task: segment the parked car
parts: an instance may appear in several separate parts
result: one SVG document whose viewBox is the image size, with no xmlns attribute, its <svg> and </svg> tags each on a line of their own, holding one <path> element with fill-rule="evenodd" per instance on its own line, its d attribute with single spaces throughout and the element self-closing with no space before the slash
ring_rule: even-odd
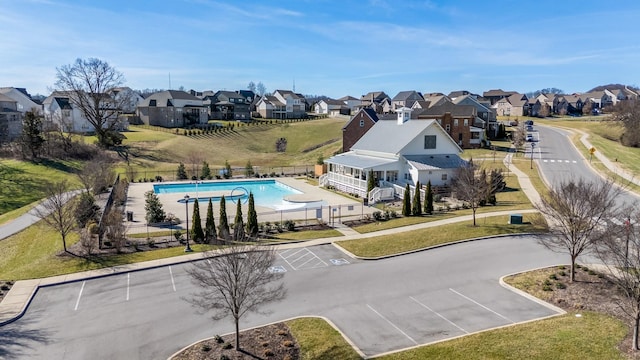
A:
<svg viewBox="0 0 640 360">
<path fill-rule="evenodd" d="M 533 126 L 529 125 L 527 125 L 526 128 L 527 131 L 534 131 Z"/>
<path fill-rule="evenodd" d="M 527 120 L 526 122 L 525 120 L 525 125 L 530 126 L 534 125 L 534 121 L 532 120 Z"/>
<path fill-rule="evenodd" d="M 526 141 L 528 142 L 532 142 L 534 141 L 533 136 L 532 134 L 527 134 L 526 137 Z"/>
</svg>

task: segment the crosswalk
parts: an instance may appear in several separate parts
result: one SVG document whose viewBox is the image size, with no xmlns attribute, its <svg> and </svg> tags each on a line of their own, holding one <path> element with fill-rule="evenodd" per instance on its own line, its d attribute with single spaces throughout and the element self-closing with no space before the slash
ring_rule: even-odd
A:
<svg viewBox="0 0 640 360">
<path fill-rule="evenodd" d="M 578 162 L 575 160 L 563 160 L 547 159 L 543 159 L 542 162 L 547 163 L 571 163 L 575 164 Z"/>
</svg>

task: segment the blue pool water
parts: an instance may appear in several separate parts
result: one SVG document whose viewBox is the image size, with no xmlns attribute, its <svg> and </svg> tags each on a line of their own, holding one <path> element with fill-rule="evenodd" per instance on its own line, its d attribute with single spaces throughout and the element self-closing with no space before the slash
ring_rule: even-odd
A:
<svg viewBox="0 0 640 360">
<path fill-rule="evenodd" d="M 301 192 L 295 189 L 274 180 L 257 180 L 253 181 L 204 181 L 167 184 L 160 183 L 152 185 L 156 194 L 182 193 L 190 195 L 190 202 L 198 196 L 199 202 L 208 201 L 210 197 L 214 201 L 219 201 L 220 197 L 207 195 L 207 192 L 222 192 L 231 193 L 231 196 L 225 194 L 225 199 L 235 201 L 240 198 L 243 202 L 247 202 L 249 193 L 253 193 L 254 198 L 256 205 L 275 208 L 282 204 L 284 196 L 295 194 L 301 194 Z"/>
</svg>

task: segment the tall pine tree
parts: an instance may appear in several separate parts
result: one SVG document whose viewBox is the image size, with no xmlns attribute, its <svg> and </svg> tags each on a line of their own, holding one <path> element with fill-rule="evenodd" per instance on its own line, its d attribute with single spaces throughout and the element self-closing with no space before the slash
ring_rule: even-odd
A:
<svg viewBox="0 0 640 360">
<path fill-rule="evenodd" d="M 186 170 L 184 163 L 180 162 L 178 166 L 176 176 L 178 180 L 185 180 L 188 178 Z"/>
<path fill-rule="evenodd" d="M 191 232 L 191 236 L 194 242 L 198 243 L 202 243 L 204 240 L 204 233 L 202 227 L 198 199 L 196 198 L 193 205 L 192 225 Z"/>
<path fill-rule="evenodd" d="M 424 207 L 425 207 L 424 211 L 425 213 L 430 215 L 432 214 L 434 209 L 433 204 L 433 193 L 432 189 L 431 182 L 430 179 L 427 184 Z"/>
<path fill-rule="evenodd" d="M 243 217 L 241 203 L 241 199 L 239 198 L 237 199 L 237 203 L 236 214 L 234 220 L 234 231 L 233 236 L 234 240 L 239 241 L 243 240 L 245 236 Z"/>
<path fill-rule="evenodd" d="M 420 184 L 419 180 L 416 184 L 412 206 L 412 215 L 415 216 L 421 216 L 422 214 L 421 198 L 420 189 Z"/>
<path fill-rule="evenodd" d="M 225 240 L 229 240 L 229 236 L 230 234 L 227 216 L 226 211 L 226 201 L 224 195 L 221 197 L 220 204 L 220 217 L 218 229 L 218 233 L 219 237 Z"/>
<path fill-rule="evenodd" d="M 215 224 L 214 219 L 212 202 L 211 198 L 209 198 L 206 221 L 205 226 L 205 238 L 208 242 L 212 243 L 216 241 L 217 236 Z"/>
<path fill-rule="evenodd" d="M 411 208 L 410 189 L 409 184 L 407 184 L 405 188 L 405 190 L 403 200 L 402 215 L 405 216 L 410 216 L 411 214 Z"/>
<path fill-rule="evenodd" d="M 255 209 L 255 203 L 253 194 L 250 191 L 248 203 L 247 227 L 247 232 L 250 237 L 254 238 L 258 234 L 259 228 L 257 216 L 257 213 Z"/>
</svg>

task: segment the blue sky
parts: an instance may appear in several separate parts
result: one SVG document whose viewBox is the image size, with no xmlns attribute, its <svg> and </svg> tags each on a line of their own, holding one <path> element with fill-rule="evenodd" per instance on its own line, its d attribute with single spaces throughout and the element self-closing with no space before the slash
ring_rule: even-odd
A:
<svg viewBox="0 0 640 360">
<path fill-rule="evenodd" d="M 324 0 L 261 1 L 167 0 L 144 1 L 128 0 L 91 1 L 73 0 L 0 0 L 0 86 L 26 87 L 30 93 L 48 94 L 55 81 L 56 68 L 74 62 L 76 58 L 100 57 L 125 75 L 127 86 L 135 89 L 181 87 L 200 90 L 245 89 L 250 81 L 263 82 L 268 91 L 294 88 L 299 93 L 325 95 L 337 98 L 346 95 L 359 96 L 370 91 L 384 91 L 392 97 L 399 91 L 444 92 L 465 89 L 477 93 L 496 88 L 525 92 L 553 86 L 569 93 L 586 91 L 595 86 L 611 83 L 640 85 L 639 2 L 635 0 L 603 1 L 496 1 Z"/>
</svg>

